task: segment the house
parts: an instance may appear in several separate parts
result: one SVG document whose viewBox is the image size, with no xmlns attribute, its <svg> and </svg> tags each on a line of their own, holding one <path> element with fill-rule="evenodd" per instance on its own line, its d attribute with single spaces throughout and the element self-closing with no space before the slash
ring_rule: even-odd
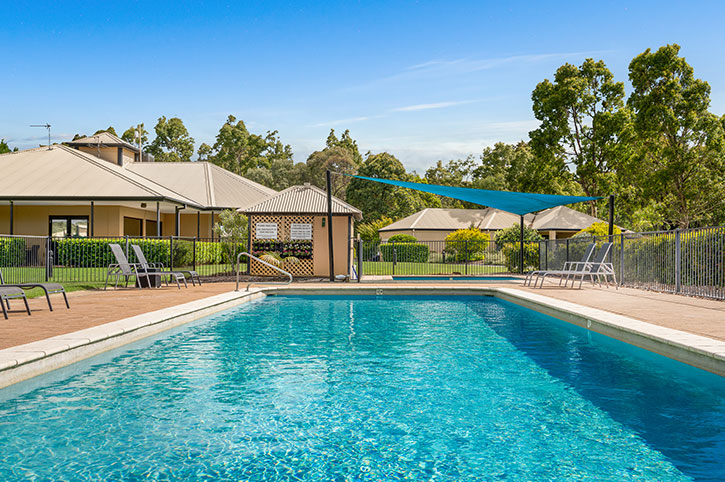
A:
<svg viewBox="0 0 725 482">
<path fill-rule="evenodd" d="M 278 192 L 206 162 L 155 163 L 150 156 L 142 155 L 137 147 L 105 131 L 98 135 L 75 140 L 63 145 L 54 145 L 0 155 L 0 234 L 48 236 L 179 236 L 205 238 L 214 238 L 213 226 L 218 213 L 225 209 L 235 209 L 257 203 Z"/>
<path fill-rule="evenodd" d="M 449 234 L 459 229 L 465 229 L 473 226 L 492 235 L 497 231 L 519 224 L 520 219 L 518 215 L 492 208 L 476 209 L 461 209 L 427 208 L 378 230 L 383 241 L 395 234 L 407 234 L 415 236 L 419 241 L 442 241 Z M 524 216 L 525 225 L 538 231 L 544 238 L 553 239 L 567 238 L 601 220 L 564 206 L 560 206 L 529 214 Z"/>
<path fill-rule="evenodd" d="M 332 228 L 334 252 L 334 268 L 335 274 L 351 275 L 353 221 L 362 219 L 362 212 L 353 206 L 332 196 L 332 226 L 329 226 L 327 193 L 321 189 L 308 183 L 303 185 L 290 187 L 254 205 L 238 210 L 248 215 L 250 243 L 254 252 L 276 251 L 282 253 L 291 251 L 294 256 L 300 259 L 299 263 L 285 268 L 295 275 L 310 276 L 329 276 L 329 257 L 328 230 Z M 276 274 L 260 263 L 252 262 L 251 274 L 270 275 Z"/>
</svg>

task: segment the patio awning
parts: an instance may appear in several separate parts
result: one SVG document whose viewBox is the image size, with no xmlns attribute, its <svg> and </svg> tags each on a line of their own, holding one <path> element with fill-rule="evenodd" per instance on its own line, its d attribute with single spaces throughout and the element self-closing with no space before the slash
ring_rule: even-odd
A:
<svg viewBox="0 0 725 482">
<path fill-rule="evenodd" d="M 448 186 L 393 180 L 353 175 L 348 175 L 351 177 L 407 188 L 469 202 L 498 209 L 504 211 L 522 216 L 526 214 L 558 206 L 601 199 L 601 197 L 555 195 L 505 191 L 498 191 Z"/>
</svg>

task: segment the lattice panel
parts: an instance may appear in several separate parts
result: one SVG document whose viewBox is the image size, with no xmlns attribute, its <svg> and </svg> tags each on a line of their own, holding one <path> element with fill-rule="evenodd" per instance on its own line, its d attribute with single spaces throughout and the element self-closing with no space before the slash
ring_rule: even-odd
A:
<svg viewBox="0 0 725 482">
<path fill-rule="evenodd" d="M 291 241 L 290 234 L 291 224 L 296 223 L 304 223 L 313 224 L 313 239 L 314 237 L 314 217 L 301 215 L 250 215 L 251 225 L 251 238 L 253 242 L 256 240 L 256 223 L 276 223 L 278 226 L 278 241 Z M 298 265 L 288 265 L 282 268 L 288 271 L 293 275 L 300 276 L 312 276 L 314 271 L 314 258 L 315 254 L 313 249 L 312 259 L 302 259 Z M 280 273 L 258 262 L 252 260 L 250 271 L 251 275 L 258 276 L 279 276 Z"/>
</svg>

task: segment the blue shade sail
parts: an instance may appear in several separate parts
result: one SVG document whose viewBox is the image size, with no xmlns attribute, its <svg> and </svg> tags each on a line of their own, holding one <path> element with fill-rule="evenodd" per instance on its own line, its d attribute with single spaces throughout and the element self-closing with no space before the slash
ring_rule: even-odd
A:
<svg viewBox="0 0 725 482">
<path fill-rule="evenodd" d="M 351 177 L 407 188 L 482 205 L 519 215 L 523 215 L 558 206 L 600 199 L 602 197 L 572 196 L 500 191 L 468 188 L 409 182 L 353 175 Z"/>
</svg>

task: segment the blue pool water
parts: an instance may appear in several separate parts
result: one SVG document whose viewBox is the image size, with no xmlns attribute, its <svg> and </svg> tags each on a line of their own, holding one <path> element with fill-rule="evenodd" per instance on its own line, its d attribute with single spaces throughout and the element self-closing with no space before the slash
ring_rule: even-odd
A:
<svg viewBox="0 0 725 482">
<path fill-rule="evenodd" d="M 521 278 L 510 276 L 500 276 L 452 275 L 436 275 L 434 276 L 392 276 L 393 280 L 402 281 L 406 280 L 411 281 L 430 281 L 451 280 L 455 281 L 459 280 L 498 281 L 510 281 L 521 280 Z"/>
<path fill-rule="evenodd" d="M 535 481 L 541 480 L 646 481 L 725 480 L 725 385 L 722 379 L 494 298 L 439 297 L 270 297 L 101 357 L 0 392 L 0 480 L 266 480 L 342 481 L 351 480 L 482 480 Z"/>
</svg>

